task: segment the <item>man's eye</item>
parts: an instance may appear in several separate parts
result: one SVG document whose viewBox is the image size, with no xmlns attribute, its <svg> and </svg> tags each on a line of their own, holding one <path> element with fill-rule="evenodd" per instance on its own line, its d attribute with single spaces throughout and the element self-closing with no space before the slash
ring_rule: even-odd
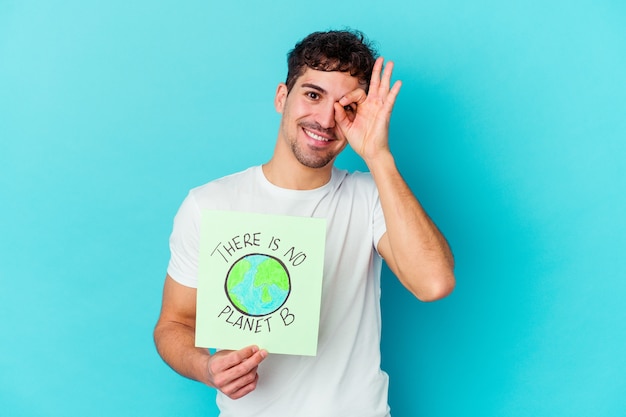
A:
<svg viewBox="0 0 626 417">
<path fill-rule="evenodd" d="M 308 92 L 307 95 L 310 99 L 315 100 L 319 99 L 319 94 L 314 92 Z"/>
<path fill-rule="evenodd" d="M 345 107 L 344 105 L 344 110 L 347 112 L 353 112 L 356 110 L 350 105 L 346 105 Z"/>
</svg>

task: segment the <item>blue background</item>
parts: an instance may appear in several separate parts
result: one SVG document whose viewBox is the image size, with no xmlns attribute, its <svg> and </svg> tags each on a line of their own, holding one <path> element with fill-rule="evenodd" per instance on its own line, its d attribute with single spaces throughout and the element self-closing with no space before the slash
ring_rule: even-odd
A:
<svg viewBox="0 0 626 417">
<path fill-rule="evenodd" d="M 312 31 L 349 26 L 363 30 L 376 41 L 383 55 L 396 61 L 396 77 L 404 82 L 392 121 L 392 149 L 409 184 L 450 241 L 456 256 L 458 286 L 451 297 L 431 305 L 414 300 L 385 269 L 383 288 L 383 366 L 391 375 L 390 400 L 394 416 L 623 416 L 626 412 L 626 308 L 625 210 L 626 206 L 626 3 L 617 0 L 437 1 L 336 2 L 168 1 L 74 1 L 0 0 L 0 409 L 3 416 L 216 416 L 213 390 L 180 377 L 163 364 L 153 348 L 151 332 L 159 311 L 172 217 L 189 188 L 270 158 L 279 120 L 272 103 L 275 87 L 286 75 L 285 54 L 297 40 Z M 342 168 L 363 169 L 364 164 L 348 149 L 337 162 Z"/>
</svg>

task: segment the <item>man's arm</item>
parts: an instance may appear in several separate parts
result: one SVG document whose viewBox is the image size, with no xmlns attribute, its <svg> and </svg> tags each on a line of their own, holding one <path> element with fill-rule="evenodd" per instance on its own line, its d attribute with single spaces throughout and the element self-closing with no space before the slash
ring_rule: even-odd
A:
<svg viewBox="0 0 626 417">
<path fill-rule="evenodd" d="M 400 175 L 390 154 L 385 159 L 368 165 L 378 188 L 387 230 L 378 243 L 378 250 L 390 268 L 406 288 L 422 301 L 433 301 L 444 297 L 451 293 L 455 285 L 454 268 L 454 259 L 446 240 L 424 210 Z"/>
<path fill-rule="evenodd" d="M 383 71 L 383 58 L 378 58 L 374 66 L 368 94 L 360 88 L 346 95 L 335 104 L 336 121 L 340 130 L 357 154 L 363 158 L 369 169 L 378 189 L 387 230 L 378 243 L 378 251 L 401 282 L 418 298 L 425 301 L 431 301 L 447 296 L 453 289 L 455 284 L 453 256 L 445 239 L 423 209 L 400 174 L 390 151 L 388 139 L 390 116 L 402 83 L 396 81 L 391 87 L 392 62 L 388 62 Z M 347 115 L 344 106 L 356 103 L 356 115 L 352 121 Z"/>
<path fill-rule="evenodd" d="M 184 286 L 176 282 L 168 275 L 165 280 L 161 313 L 154 331 L 154 339 L 157 350 L 165 362 L 177 372 L 186 377 L 204 383 L 209 386 L 217 388 L 232 399 L 241 398 L 254 390 L 258 379 L 257 370 L 258 365 L 267 355 L 266 350 L 260 350 L 255 346 L 251 346 L 235 351 L 222 350 L 211 356 L 207 349 L 195 347 L 196 299 L 196 289 Z"/>
</svg>

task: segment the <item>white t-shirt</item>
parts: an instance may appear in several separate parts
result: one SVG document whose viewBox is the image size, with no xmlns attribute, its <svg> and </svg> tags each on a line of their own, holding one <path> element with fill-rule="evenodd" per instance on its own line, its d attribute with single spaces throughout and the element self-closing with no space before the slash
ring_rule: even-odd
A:
<svg viewBox="0 0 626 417">
<path fill-rule="evenodd" d="M 325 218 L 327 229 L 318 346 L 316 357 L 271 354 L 258 366 L 259 380 L 256 390 L 241 399 L 232 400 L 218 391 L 217 401 L 222 417 L 352 417 L 388 417 L 388 375 L 380 369 L 380 345 L 381 325 L 380 302 L 380 276 L 382 260 L 375 248 L 386 229 L 376 187 L 369 173 L 351 173 L 333 167 L 331 180 L 322 187 L 311 190 L 290 190 L 277 187 L 266 179 L 259 165 L 222 178 L 191 190 L 176 215 L 170 240 L 171 256 L 167 274 L 184 286 L 197 287 L 197 279 L 201 209 L 214 209 Z"/>
</svg>

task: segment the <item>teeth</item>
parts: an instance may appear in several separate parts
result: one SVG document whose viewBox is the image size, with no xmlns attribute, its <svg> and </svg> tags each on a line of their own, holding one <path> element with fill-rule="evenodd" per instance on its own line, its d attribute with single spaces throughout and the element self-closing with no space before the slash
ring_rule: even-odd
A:
<svg viewBox="0 0 626 417">
<path fill-rule="evenodd" d="M 305 129 L 305 133 L 310 137 L 316 140 L 321 141 L 327 142 L 329 141 L 328 139 L 314 133 Z"/>
</svg>

